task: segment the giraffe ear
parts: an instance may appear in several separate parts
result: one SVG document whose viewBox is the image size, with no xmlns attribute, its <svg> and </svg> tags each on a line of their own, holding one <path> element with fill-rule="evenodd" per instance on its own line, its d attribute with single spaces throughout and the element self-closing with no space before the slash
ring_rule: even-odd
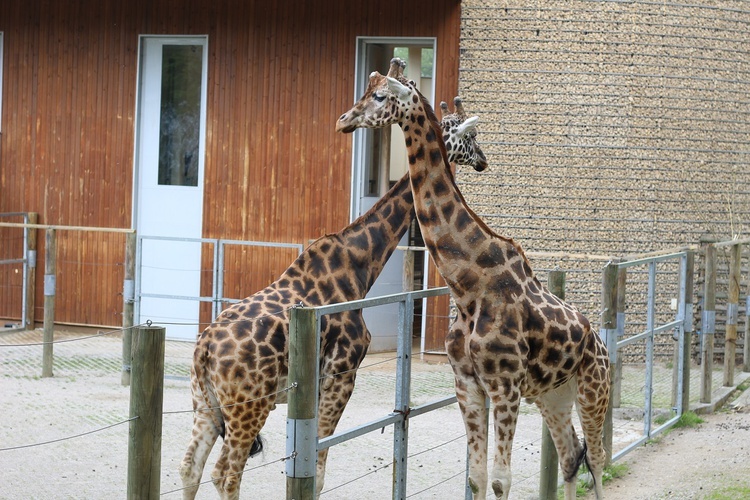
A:
<svg viewBox="0 0 750 500">
<path fill-rule="evenodd" d="M 473 116 L 464 121 L 458 128 L 456 133 L 459 137 L 463 137 L 467 133 L 475 130 L 477 124 L 479 120 L 479 116 Z"/>
<path fill-rule="evenodd" d="M 386 77 L 389 89 L 401 100 L 403 100 L 411 94 L 411 89 L 397 80 L 391 77 Z"/>
</svg>

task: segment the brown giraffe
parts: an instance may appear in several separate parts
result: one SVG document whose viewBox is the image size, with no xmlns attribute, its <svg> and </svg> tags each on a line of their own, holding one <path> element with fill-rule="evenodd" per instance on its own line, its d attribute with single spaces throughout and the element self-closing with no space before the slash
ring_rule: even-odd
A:
<svg viewBox="0 0 750 500">
<path fill-rule="evenodd" d="M 327 235 L 313 242 L 276 281 L 264 289 L 225 310 L 200 336 L 196 345 L 191 373 L 194 415 L 192 438 L 180 468 L 186 500 L 195 497 L 207 458 L 219 434 L 225 439 L 220 454 L 211 477 L 222 498 L 238 499 L 242 472 L 248 458 L 262 449 L 259 433 L 272 409 L 278 404 L 286 403 L 289 308 L 296 304 L 316 306 L 363 299 L 411 223 L 413 216 L 413 198 L 407 174 L 370 210 L 338 233 Z M 353 391 L 356 372 L 369 346 L 370 336 L 360 310 L 325 316 L 321 326 L 319 411 L 318 416 L 318 436 L 322 438 L 332 434 Z M 457 163 L 473 157 L 473 167 L 480 172 L 486 167 L 483 154 L 470 151 L 479 148 L 472 134 L 466 133 L 455 143 L 463 152 Z M 328 449 L 319 451 L 316 474 L 318 495 L 322 489 Z"/>
<path fill-rule="evenodd" d="M 406 80 L 372 73 L 365 95 L 338 120 L 337 130 L 347 133 L 359 127 L 378 128 L 398 122 L 404 132 L 416 213 L 427 248 L 450 289 L 458 310 L 458 315 L 446 339 L 446 348 L 455 376 L 455 390 L 467 432 L 469 455 L 469 485 L 476 499 L 485 499 L 487 489 L 487 413 L 485 397 L 491 400 L 495 428 L 494 464 L 491 474 L 491 487 L 496 498 L 507 499 L 511 481 L 511 449 L 521 397 L 535 400 L 553 436 L 565 480 L 565 499 L 575 498 L 576 472 L 582 460 L 586 460 L 593 474 L 597 498 L 602 496 L 601 479 L 605 456 L 602 440 L 602 432 L 609 395 L 609 361 L 604 342 L 591 330 L 588 320 L 576 309 L 551 294 L 534 275 L 521 247 L 511 239 L 494 233 L 466 204 L 451 173 L 439 127 L 433 111 L 421 94 Z M 574 399 L 580 414 L 585 444 L 579 442 L 570 416 Z"/>
</svg>

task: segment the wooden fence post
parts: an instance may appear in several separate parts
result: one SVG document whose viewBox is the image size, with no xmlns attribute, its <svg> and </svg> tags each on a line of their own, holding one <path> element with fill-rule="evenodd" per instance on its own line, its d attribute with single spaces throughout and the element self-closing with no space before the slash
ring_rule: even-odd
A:
<svg viewBox="0 0 750 500">
<path fill-rule="evenodd" d="M 542 500 L 556 500 L 557 496 L 558 468 L 559 458 L 548 427 L 544 421 L 542 423 L 542 432 L 541 455 L 539 497 Z M 553 270 L 548 272 L 548 287 L 551 293 L 563 300 L 565 297 L 565 272 L 560 270 Z"/>
<path fill-rule="evenodd" d="M 410 292 L 414 290 L 414 262 L 415 258 L 413 249 L 408 248 L 404 251 L 403 262 L 402 292 Z"/>
<path fill-rule="evenodd" d="M 689 402 L 690 386 L 690 345 L 692 340 L 693 326 L 693 298 L 694 276 L 694 251 L 688 250 L 684 259 L 684 268 L 685 276 L 683 302 L 680 306 L 683 316 L 683 328 L 682 345 L 678 345 L 678 349 L 682 350 L 682 375 L 680 399 L 683 414 L 689 410 L 690 406 Z"/>
<path fill-rule="evenodd" d="M 136 243 L 137 239 L 135 233 L 128 233 L 126 237 L 123 292 L 123 318 L 122 323 L 123 327 L 122 342 L 122 357 L 123 361 L 121 377 L 121 385 L 128 386 L 131 380 L 131 359 L 132 329 L 134 322 L 135 265 Z"/>
<path fill-rule="evenodd" d="M 616 362 L 617 348 L 617 302 L 618 265 L 614 263 L 608 263 L 603 270 L 602 299 L 602 310 L 600 335 L 605 341 L 609 353 L 611 382 L 613 382 L 613 366 Z M 605 419 L 603 434 L 603 444 L 606 454 L 605 466 L 610 465 L 612 460 L 613 428 L 613 415 L 612 398 L 610 393 L 609 403 Z"/>
<path fill-rule="evenodd" d="M 23 320 L 25 329 L 33 330 L 35 325 L 36 268 L 37 262 L 37 229 L 30 226 L 27 230 L 27 239 L 26 256 L 28 264 L 27 269 L 26 300 L 26 316 Z M 37 224 L 38 218 L 38 214 L 31 211 L 28 215 L 28 224 Z"/>
<path fill-rule="evenodd" d="M 745 302 L 745 320 L 744 337 L 743 360 L 743 372 L 750 372 L 750 277 L 749 275 L 747 283 Z M 750 245 L 747 246 L 750 250 Z M 748 260 L 750 264 L 750 258 Z"/>
<path fill-rule="evenodd" d="M 700 402 L 706 404 L 712 402 L 712 383 L 714 348 L 715 321 L 716 316 L 715 305 L 716 283 L 716 266 L 717 262 L 716 247 L 710 243 L 705 246 L 705 274 L 703 308 L 701 316 L 701 332 L 702 338 L 701 361 L 701 389 Z"/>
<path fill-rule="evenodd" d="M 44 301 L 43 348 L 43 358 L 42 377 L 53 377 L 53 355 L 54 325 L 56 282 L 56 230 L 51 228 L 46 230 L 45 249 Z"/>
<path fill-rule="evenodd" d="M 727 315 L 725 341 L 725 350 L 724 369 L 723 386 L 732 386 L 734 383 L 734 375 L 736 351 L 738 311 L 739 297 L 739 285 L 741 274 L 740 270 L 741 260 L 741 245 L 737 244 L 732 244 L 730 249 L 729 290 L 727 304 Z"/>
<path fill-rule="evenodd" d="M 316 493 L 317 431 L 318 359 L 317 323 L 315 309 L 293 308 L 290 312 L 289 364 L 288 383 L 296 385 L 288 394 L 287 431 L 287 454 L 291 457 L 286 462 L 286 500 L 314 500 Z"/>
<path fill-rule="evenodd" d="M 127 500 L 159 499 L 160 491 L 163 393 L 165 340 L 165 327 L 139 327 L 133 334 L 132 365 L 132 382 L 130 390 L 130 419 L 128 453 Z"/>
</svg>

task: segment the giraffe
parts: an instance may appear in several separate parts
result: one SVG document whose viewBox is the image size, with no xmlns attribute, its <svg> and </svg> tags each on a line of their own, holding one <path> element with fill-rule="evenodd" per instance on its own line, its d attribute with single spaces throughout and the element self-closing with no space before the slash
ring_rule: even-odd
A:
<svg viewBox="0 0 750 500">
<path fill-rule="evenodd" d="M 277 404 L 286 403 L 289 322 L 288 309 L 294 305 L 318 306 L 364 298 L 413 219 L 413 198 L 407 173 L 367 212 L 339 232 L 321 237 L 310 245 L 274 283 L 222 312 L 197 340 L 191 371 L 194 417 L 191 441 L 180 467 L 185 499 L 194 499 L 209 454 L 220 434 L 224 439 L 219 458 L 211 474 L 221 498 L 238 499 L 242 472 L 248 458 L 263 449 L 259 433 L 269 414 Z M 352 393 L 358 368 L 369 346 L 370 336 L 360 311 L 351 311 L 323 317 L 321 329 L 318 437 L 326 437 L 332 434 Z M 485 169 L 486 163 L 473 134 L 468 132 L 471 126 L 455 129 L 463 135 L 454 142 L 463 152 L 455 158 L 456 163 L 470 157 L 477 172 Z M 318 496 L 323 487 L 328 449 L 319 451 L 316 473 Z"/>
<path fill-rule="evenodd" d="M 447 103 L 443 101 L 440 103 L 441 115 L 440 128 L 443 132 L 443 138 L 446 148 L 449 153 L 449 160 L 451 164 L 467 165 L 486 164 L 486 160 L 481 149 L 477 147 L 473 147 L 474 143 L 465 138 L 466 133 L 471 137 L 476 137 L 476 125 L 479 119 L 478 117 L 466 117 L 461 97 L 454 97 L 454 113 L 450 113 Z"/>
<path fill-rule="evenodd" d="M 475 499 L 485 499 L 487 490 L 487 444 L 488 436 L 486 398 L 491 400 L 495 434 L 493 466 L 490 479 L 495 498 L 507 499 L 511 482 L 511 450 L 521 398 L 536 402 L 549 428 L 558 451 L 565 482 L 565 499 L 575 498 L 575 478 L 581 462 L 585 459 L 593 475 L 597 497 L 602 498 L 602 471 L 605 460 L 602 432 L 609 395 L 609 358 L 603 341 L 591 329 L 588 320 L 575 308 L 551 294 L 535 276 L 522 248 L 510 238 L 495 233 L 469 208 L 457 186 L 446 159 L 446 152 L 434 112 L 422 95 L 406 80 L 372 72 L 366 92 L 354 106 L 339 118 L 336 130 L 347 133 L 360 127 L 375 128 L 398 123 L 404 132 L 416 214 L 427 247 L 438 269 L 450 288 L 458 313 L 445 340 L 446 351 L 455 376 L 455 391 L 466 429 L 469 453 L 469 485 Z M 580 415 L 584 441 L 580 444 L 572 422 L 571 411 L 575 400 Z"/>
</svg>

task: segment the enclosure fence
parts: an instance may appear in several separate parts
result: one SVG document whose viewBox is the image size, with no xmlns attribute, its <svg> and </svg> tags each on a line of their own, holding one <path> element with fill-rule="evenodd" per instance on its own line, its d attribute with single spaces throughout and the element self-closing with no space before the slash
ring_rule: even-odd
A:
<svg viewBox="0 0 750 500">
<path fill-rule="evenodd" d="M 735 356 L 725 356 L 723 367 L 712 368 L 701 362 L 700 370 L 690 370 L 689 346 L 700 336 L 704 358 L 717 323 L 729 323 L 729 340 L 742 334 L 731 330 L 743 313 L 747 324 L 747 297 L 741 272 L 734 272 L 750 239 L 715 243 L 699 251 L 692 249 L 610 263 L 599 269 L 603 280 L 600 331 L 609 344 L 615 373 L 609 441 L 614 461 L 672 425 L 687 408 L 696 408 L 705 397 L 716 399 L 717 389 L 746 380 L 748 374 L 738 370 Z M 321 315 L 391 303 L 399 303 L 398 349 L 392 361 L 393 372 L 378 371 L 363 364 L 350 407 L 383 397 L 367 385 L 372 381 L 393 387 L 393 409 L 374 419 L 349 426 L 345 417 L 337 434 L 319 440 L 315 448 L 332 447 L 356 454 L 371 449 L 396 459 L 384 459 L 364 472 L 336 471 L 337 456 L 328 461 L 330 482 L 322 492 L 325 498 L 343 498 L 364 481 L 381 481 L 376 491 L 384 493 L 382 470 L 391 469 L 395 478 L 387 480 L 395 498 L 411 498 L 437 491 L 465 494 L 465 440 L 452 389 L 452 375 L 449 369 L 432 372 L 426 377 L 441 384 L 425 391 L 412 385 L 421 375 L 413 373 L 410 331 L 415 302 L 446 294 L 446 289 L 431 289 L 312 309 L 296 308 L 287 312 L 295 317 L 291 323 L 317 329 Z M 126 413 L 104 408 L 104 391 L 118 390 L 111 382 L 122 365 L 120 349 L 125 332 L 145 325 L 136 325 L 83 338 L 57 334 L 53 340 L 40 339 L 39 331 L 13 332 L 0 335 L 0 381 L 17 388 L 14 399 L 7 396 L 11 391 L 3 390 L 0 405 L 9 414 L 17 397 L 43 389 L 35 389 L 47 346 L 55 345 L 55 378 L 64 380 L 92 376 L 86 391 L 102 392 L 95 400 L 94 410 L 84 423 L 52 420 L 31 451 L 17 433 L 2 435 L 0 453 L 13 454 L 13 462 L 24 462 L 23 454 L 38 455 L 40 447 L 64 446 L 68 439 L 49 434 L 57 427 L 76 441 L 101 434 L 124 450 L 129 446 L 127 434 L 115 435 L 119 426 L 132 422 Z M 697 337 L 691 328 L 695 317 L 691 261 L 692 253 L 711 254 L 711 247 L 735 252 L 727 271 L 732 289 L 714 301 L 726 304 L 727 318 L 716 319 L 706 300 L 698 304 L 704 311 Z M 168 343 L 162 379 L 166 385 L 179 385 L 183 399 L 165 401 L 164 432 L 176 435 L 178 460 L 187 441 L 192 410 L 183 406 L 189 401 L 187 381 L 191 360 L 190 343 Z M 270 460 L 245 470 L 259 476 L 278 466 L 268 477 L 290 474 L 290 481 L 309 482 L 310 465 L 299 467 L 300 450 L 314 425 L 298 431 L 296 420 L 315 417 L 295 416 L 291 400 L 301 391 L 290 376 L 290 385 L 278 389 L 289 392 L 288 424 L 281 424 L 271 435 L 281 439 L 290 432 L 289 448 L 277 450 Z M 518 429 L 535 417 L 536 430 L 516 439 L 514 446 L 514 489 L 546 480 L 549 466 L 530 473 L 526 462 L 539 464 L 544 445 L 537 409 L 524 406 Z M 445 463 L 429 482 L 412 483 L 427 462 L 421 460 L 434 448 L 443 452 L 450 447 L 453 464 Z M 163 495 L 179 494 L 181 487 L 174 482 L 175 463 L 161 468 Z M 414 453 L 412 441 L 437 425 L 437 436 Z M 377 432 L 388 428 L 391 451 L 384 451 Z M 448 436 L 442 427 L 449 418 L 458 422 L 458 430 Z M 711 264 L 707 264 L 704 296 L 712 289 Z M 123 465 L 126 459 L 111 444 L 106 451 Z M 301 351 L 300 339 L 291 342 L 293 356 Z M 597 318 L 596 311 L 584 311 L 589 317 Z M 720 371 L 731 377 L 714 376 Z M 356 436 L 358 445 L 348 444 Z M 177 348 L 182 354 L 169 354 Z M 30 402 L 30 409 L 41 407 Z M 299 314 L 312 316 L 301 320 Z M 100 354 L 103 345 L 108 354 Z"/>
</svg>

